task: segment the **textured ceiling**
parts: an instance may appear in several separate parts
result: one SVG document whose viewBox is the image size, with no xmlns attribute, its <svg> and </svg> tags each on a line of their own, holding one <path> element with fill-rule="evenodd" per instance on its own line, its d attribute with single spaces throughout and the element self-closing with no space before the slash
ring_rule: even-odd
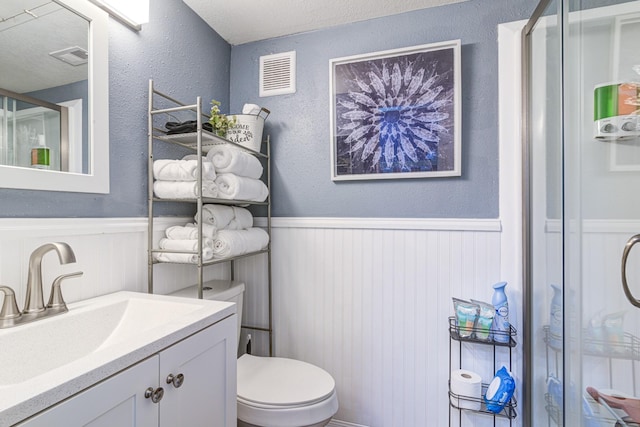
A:
<svg viewBox="0 0 640 427">
<path fill-rule="evenodd" d="M 88 22 L 52 1 L 42 0 L 0 0 L 0 88 L 20 93 L 30 92 L 51 87 L 59 86 L 87 79 L 88 65 L 72 66 L 50 56 L 49 53 L 55 51 L 76 46 L 87 49 L 88 45 Z"/>
<path fill-rule="evenodd" d="M 190 7 L 230 44 L 235 45 L 313 30 L 421 9 L 448 4 L 457 3 L 468 0 L 295 0 L 182 0 Z"/>
</svg>

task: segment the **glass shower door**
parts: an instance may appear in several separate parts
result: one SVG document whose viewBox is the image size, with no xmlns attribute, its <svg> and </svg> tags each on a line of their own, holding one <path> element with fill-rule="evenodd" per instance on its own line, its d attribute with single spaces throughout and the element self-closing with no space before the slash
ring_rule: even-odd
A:
<svg viewBox="0 0 640 427">
<path fill-rule="evenodd" d="M 640 1 L 565 1 L 550 3 L 529 34 L 530 51 L 528 108 L 530 177 L 529 194 L 529 282 L 531 358 L 530 386 L 532 426 L 640 426 L 640 391 L 640 309 L 631 304 L 623 289 L 621 276 L 623 251 L 628 240 L 640 232 L 640 124 L 638 117 L 640 94 Z M 626 271 L 630 294 L 640 297 L 640 246 L 628 251 Z M 629 404 L 637 404 L 638 412 Z"/>
</svg>

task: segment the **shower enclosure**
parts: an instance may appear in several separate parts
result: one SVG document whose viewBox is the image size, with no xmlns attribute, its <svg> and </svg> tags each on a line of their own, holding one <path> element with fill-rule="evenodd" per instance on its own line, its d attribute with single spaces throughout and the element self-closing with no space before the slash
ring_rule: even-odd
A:
<svg viewBox="0 0 640 427">
<path fill-rule="evenodd" d="M 524 172 L 525 332 L 525 400 L 524 426 L 640 426 L 640 396 L 640 307 L 640 252 L 640 246 L 633 248 L 640 230 L 640 122 L 637 115 L 640 102 L 640 1 L 595 1 L 543 0 L 525 28 L 523 36 L 524 101 L 525 119 Z"/>
<path fill-rule="evenodd" d="M 68 150 L 67 121 L 67 108 L 24 95 L 15 93 L 4 89 L 0 89 L 0 165 L 23 167 L 32 167 L 32 149 L 40 147 L 41 143 L 48 148 L 52 155 L 49 158 L 47 169 L 56 170 L 69 170 L 64 158 Z"/>
</svg>

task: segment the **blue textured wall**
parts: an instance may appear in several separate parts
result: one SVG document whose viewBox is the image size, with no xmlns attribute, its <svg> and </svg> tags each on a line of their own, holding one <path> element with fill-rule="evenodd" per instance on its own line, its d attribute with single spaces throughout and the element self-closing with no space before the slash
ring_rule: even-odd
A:
<svg viewBox="0 0 640 427">
<path fill-rule="evenodd" d="M 110 170 L 111 193 L 107 195 L 0 189 L 0 217 L 134 217 L 147 215 L 147 127 L 148 79 L 153 78 L 157 89 L 185 102 L 195 102 L 195 96 L 202 95 L 206 109 L 211 98 L 219 99 L 225 107 L 229 105 L 229 72 L 231 47 L 180 0 L 153 0 L 150 12 L 150 23 L 145 25 L 140 33 L 133 32 L 116 21 L 109 20 Z M 158 213 L 177 214 L 191 213 L 193 207 L 178 207 L 174 206 L 159 206 Z M 183 152 L 158 145 L 158 155 L 181 156 Z"/>
<path fill-rule="evenodd" d="M 497 24 L 528 18 L 537 2 L 530 0 L 472 0 L 466 2 L 259 42 L 232 47 L 231 60 L 231 111 L 239 111 L 245 102 L 258 103 L 273 111 L 267 122 L 267 130 L 272 136 L 273 216 L 409 217 L 496 218 L 498 214 L 498 60 Z M 333 58 L 450 40 L 462 39 L 462 177 L 341 182 L 333 183 L 330 178 L 329 89 L 329 60 Z M 292 50 L 297 51 L 297 94 L 258 98 L 259 56 Z"/>
<path fill-rule="evenodd" d="M 104 195 L 0 189 L 0 217 L 125 217 L 146 215 L 147 105 L 148 78 L 153 78 L 158 89 L 186 102 L 200 94 L 206 102 L 213 97 L 228 106 L 231 92 L 231 111 L 239 111 L 244 102 L 262 103 L 274 111 L 266 124 L 273 138 L 273 212 L 275 216 L 449 217 L 498 217 L 497 24 L 527 18 L 537 2 L 529 0 L 477 0 L 255 43 L 230 47 L 180 0 L 154 0 L 149 23 L 137 34 L 115 21 L 110 20 L 110 150 L 111 194 Z M 329 142 L 329 60 L 333 58 L 453 39 L 462 39 L 462 156 L 462 177 L 381 181 L 331 182 L 330 177 Z M 257 86 L 259 56 L 296 49 L 298 57 L 298 90 L 297 94 L 259 99 Z M 160 206 L 157 214 L 188 214 L 192 209 Z M 158 155 L 173 155 L 172 149 L 160 147 Z"/>
</svg>

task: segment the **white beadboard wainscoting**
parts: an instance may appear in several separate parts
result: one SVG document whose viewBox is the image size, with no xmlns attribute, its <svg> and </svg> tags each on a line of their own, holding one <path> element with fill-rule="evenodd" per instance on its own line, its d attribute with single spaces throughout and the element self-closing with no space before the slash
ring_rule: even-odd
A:
<svg viewBox="0 0 640 427">
<path fill-rule="evenodd" d="M 273 218 L 272 265 L 275 342 L 276 355 L 310 362 L 327 370 L 336 380 L 340 406 L 334 426 L 347 425 L 378 427 L 438 427 L 448 425 L 449 408 L 447 397 L 449 366 L 448 318 L 453 312 L 451 297 L 471 298 L 490 301 L 493 291 L 491 285 L 501 280 L 501 220 L 320 218 Z M 247 283 L 245 322 L 264 325 L 266 320 L 263 265 L 252 258 L 240 262 L 235 274 Z M 478 372 L 487 383 L 493 378 L 492 353 L 490 347 L 465 345 L 463 349 L 465 368 Z M 463 425 L 486 426 L 493 425 L 493 420 L 485 415 L 463 414 Z M 513 305 L 514 321 L 520 305 L 520 284 L 510 284 L 507 289 Z M 517 376 L 519 358 L 514 351 L 514 372 Z M 506 361 L 503 354 L 498 354 L 499 363 Z"/>
<path fill-rule="evenodd" d="M 502 281 L 501 250 L 503 234 L 500 220 L 445 219 L 287 218 L 274 218 L 272 222 L 272 266 L 275 345 L 276 355 L 304 360 L 326 369 L 336 379 L 340 408 L 332 427 L 439 427 L 448 425 L 447 381 L 449 369 L 449 344 L 447 319 L 453 312 L 451 297 L 473 298 L 490 302 L 493 282 Z M 85 276 L 62 285 L 64 297 L 70 302 L 120 290 L 147 292 L 147 218 L 116 218 L 94 219 L 0 219 L 0 283 L 16 290 L 19 306 L 23 305 L 29 255 L 40 244 L 50 241 L 66 241 L 76 252 L 77 264 L 60 266 L 55 255 L 45 255 L 43 271 L 46 299 L 49 293 L 49 284 L 60 274 L 81 270 Z M 266 301 L 267 255 L 238 260 L 234 276 L 247 284 L 243 322 L 255 326 L 265 326 L 268 320 Z M 194 266 L 156 265 L 155 288 L 158 293 L 165 293 L 197 282 Z M 488 347 L 463 345 L 465 368 L 478 372 L 487 383 L 493 377 L 492 354 Z M 512 321 L 519 328 L 520 283 L 510 283 L 507 288 L 512 306 Z M 463 413 L 463 425 L 485 426 L 494 425 L 490 416 Z M 156 220 L 154 240 L 159 239 L 166 226 L 188 222 L 189 218 L 162 218 Z M 255 353 L 266 354 L 266 333 L 246 331 L 242 334 L 252 333 Z M 225 265 L 207 268 L 206 278 L 229 278 L 229 268 Z M 514 375 L 520 380 L 518 346 L 514 355 Z M 265 226 L 266 221 L 258 218 L 257 225 Z"/>
</svg>

